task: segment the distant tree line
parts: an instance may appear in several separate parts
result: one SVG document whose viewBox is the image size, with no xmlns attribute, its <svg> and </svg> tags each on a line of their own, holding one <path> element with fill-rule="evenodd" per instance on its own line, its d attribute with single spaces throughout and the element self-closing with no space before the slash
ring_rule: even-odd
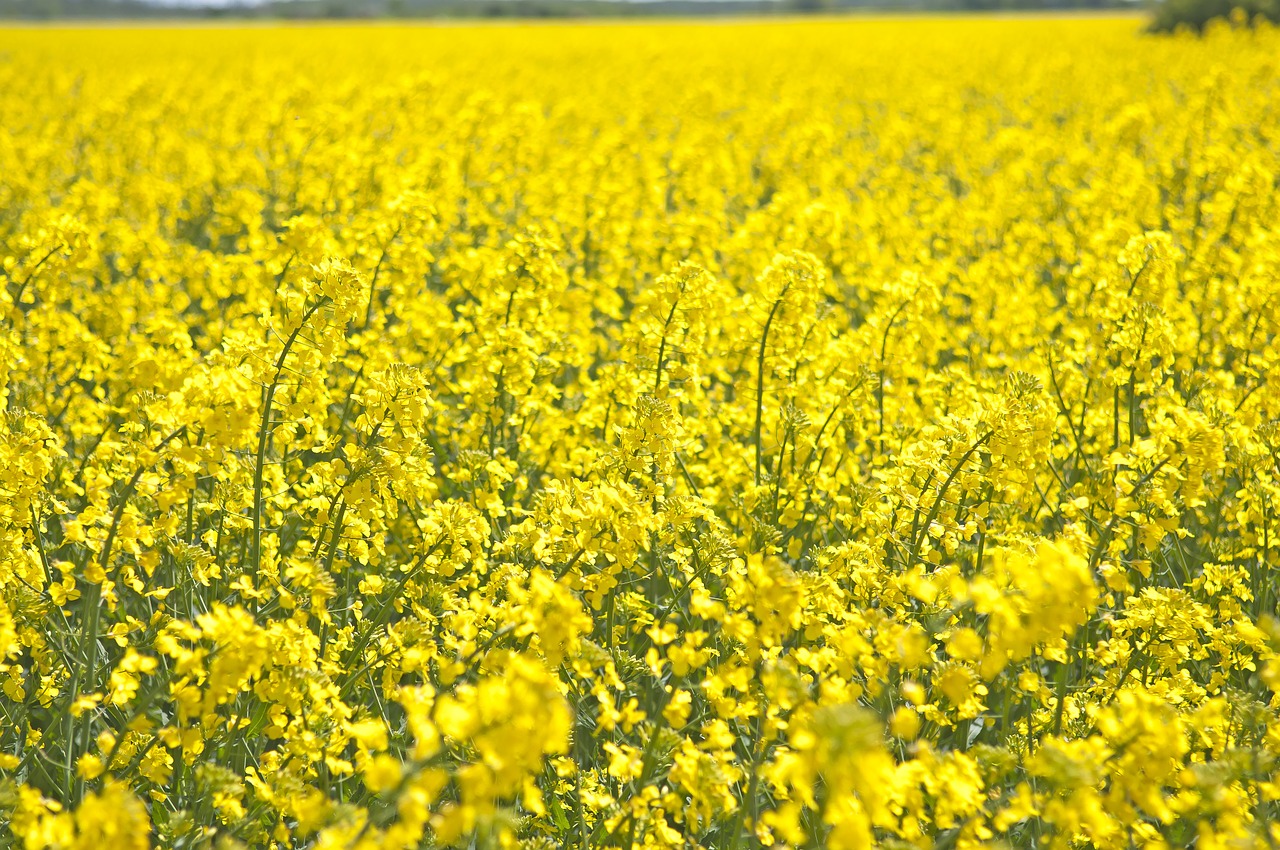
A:
<svg viewBox="0 0 1280 850">
<path fill-rule="evenodd" d="M 175 4 L 157 0 L 0 0 L 0 18 L 17 19 L 190 18 L 258 18 L 295 19 L 400 17 L 409 18 L 523 18 L 757 15 L 830 12 L 848 10 L 923 11 L 937 10 L 960 11 L 1134 7 L 1132 0 L 931 0 L 729 0 L 652 0 L 643 3 L 630 0 L 263 0 L 259 2 Z"/>
<path fill-rule="evenodd" d="M 1067 9 L 1134 8 L 1140 1 L 1152 10 L 1151 31 L 1166 32 L 1183 26 L 1200 32 L 1211 19 L 1233 16 L 1237 21 L 1280 20 L 1280 0 L 665 0 L 634 2 L 630 0 L 269 0 L 173 4 L 164 0 L 0 0 L 0 19 L 229 18 L 287 19 L 424 18 L 547 18 L 748 15 L 840 12 L 848 10 L 935 11 L 1056 10 Z"/>
</svg>

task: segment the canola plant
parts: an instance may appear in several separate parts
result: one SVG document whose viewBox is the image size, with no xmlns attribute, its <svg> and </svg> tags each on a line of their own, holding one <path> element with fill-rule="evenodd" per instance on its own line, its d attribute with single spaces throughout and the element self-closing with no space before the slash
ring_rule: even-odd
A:
<svg viewBox="0 0 1280 850">
<path fill-rule="evenodd" d="M 1202 38 L 1144 36 L 1136 17 L 629 24 L 0 29 L 0 845 L 21 848 L 906 848 L 1275 848 L 1280 841 L 1280 592 L 1280 32 L 1219 25 Z"/>
</svg>

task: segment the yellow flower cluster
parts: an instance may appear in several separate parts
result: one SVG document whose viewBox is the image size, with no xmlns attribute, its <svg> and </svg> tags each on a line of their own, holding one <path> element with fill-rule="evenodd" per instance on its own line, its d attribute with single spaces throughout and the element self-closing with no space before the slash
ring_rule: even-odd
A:
<svg viewBox="0 0 1280 850">
<path fill-rule="evenodd" d="M 1280 33 L 1218 26 L 1201 39 L 1143 37 L 1138 19 L 920 19 L 722 24 L 0 30 L 0 845 L 22 848 L 894 848 L 1274 848 L 1280 841 L 1280 124 Z"/>
</svg>

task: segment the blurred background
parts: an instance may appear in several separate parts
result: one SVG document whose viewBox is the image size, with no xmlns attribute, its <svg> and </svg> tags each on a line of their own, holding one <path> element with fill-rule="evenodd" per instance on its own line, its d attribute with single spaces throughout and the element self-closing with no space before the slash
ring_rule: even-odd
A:
<svg viewBox="0 0 1280 850">
<path fill-rule="evenodd" d="M 698 17 L 708 18 L 880 14 L 924 15 L 928 14 L 1085 15 L 1133 16 L 1150 33 L 1184 31 L 1201 34 L 1211 21 L 1229 21 L 1235 27 L 1249 27 L 1280 22 L 1280 0 L 0 0 L 0 22 L 149 20 L 154 22 L 334 20 L 421 19 L 476 19 L 669 18 Z"/>
</svg>

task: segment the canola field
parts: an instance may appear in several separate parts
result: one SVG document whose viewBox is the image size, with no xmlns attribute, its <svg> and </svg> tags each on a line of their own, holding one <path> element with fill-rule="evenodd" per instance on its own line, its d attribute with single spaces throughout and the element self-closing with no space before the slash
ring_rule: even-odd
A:
<svg viewBox="0 0 1280 850">
<path fill-rule="evenodd" d="M 1216 27 L 1205 39 L 1144 37 L 1140 18 L 920 18 L 718 24 L 0 29 L 0 846 L 20 848 L 528 848 L 1275 848 L 1280 840 L 1280 84 L 1280 32 Z"/>
</svg>

